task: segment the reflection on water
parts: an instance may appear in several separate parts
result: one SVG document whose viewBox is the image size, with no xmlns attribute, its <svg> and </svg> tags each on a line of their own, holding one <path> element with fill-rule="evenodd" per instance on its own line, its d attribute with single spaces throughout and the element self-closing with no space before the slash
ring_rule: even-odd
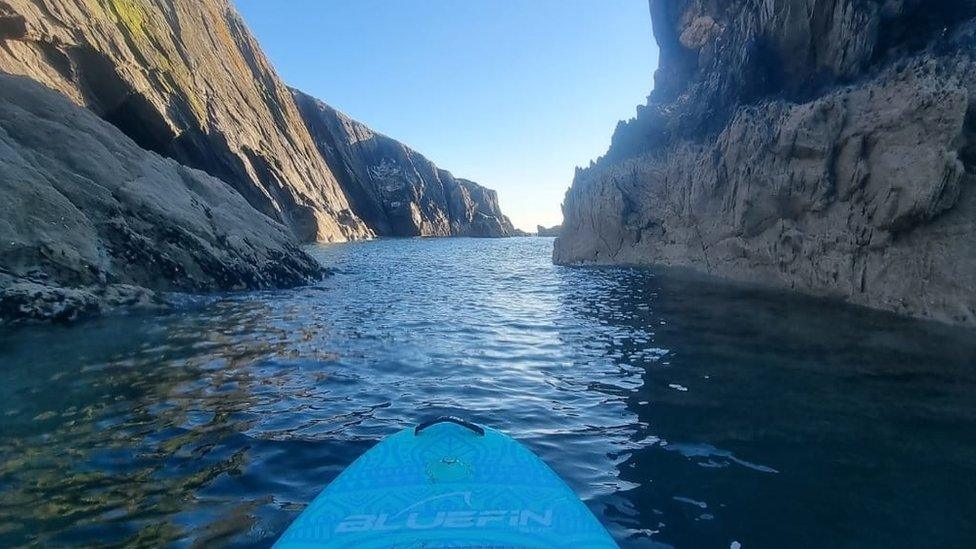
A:
<svg viewBox="0 0 976 549">
<path fill-rule="evenodd" d="M 623 546 L 729 547 L 916 546 L 963 547 L 976 545 L 976 338 L 965 332 L 789 296 L 719 285 L 677 274 L 628 269 L 565 269 L 549 264 L 550 239 L 382 241 L 315 248 L 314 252 L 340 272 L 316 287 L 195 301 L 168 315 L 106 318 L 71 327 L 28 327 L 0 332 L 0 544 L 203 544 L 268 545 L 311 498 L 348 463 L 388 433 L 440 412 L 456 412 L 513 434 L 551 464 L 588 502 Z"/>
</svg>

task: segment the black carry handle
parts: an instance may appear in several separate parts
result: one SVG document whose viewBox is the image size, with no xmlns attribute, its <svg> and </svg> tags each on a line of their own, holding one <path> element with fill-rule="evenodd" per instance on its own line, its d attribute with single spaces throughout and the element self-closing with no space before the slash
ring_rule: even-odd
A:
<svg viewBox="0 0 976 549">
<path fill-rule="evenodd" d="M 414 432 L 415 436 L 420 434 L 425 429 L 436 424 L 448 422 L 462 426 L 474 432 L 480 436 L 484 436 L 485 431 L 481 426 L 455 416 L 442 416 L 425 421 L 416 426 Z"/>
</svg>

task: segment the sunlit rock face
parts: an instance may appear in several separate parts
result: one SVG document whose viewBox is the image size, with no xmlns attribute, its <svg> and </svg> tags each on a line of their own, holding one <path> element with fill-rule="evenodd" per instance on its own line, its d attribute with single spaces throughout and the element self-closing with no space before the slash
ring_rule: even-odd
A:
<svg viewBox="0 0 976 549">
<path fill-rule="evenodd" d="M 143 149 L 115 127 L 56 92 L 24 77 L 0 75 L 0 308 L 0 322 L 19 319 L 70 320 L 118 306 L 159 305 L 155 291 L 193 292 L 287 287 L 302 284 L 321 275 L 322 267 L 299 249 L 297 241 L 286 227 L 256 212 L 236 191 L 223 181 Z"/>
<path fill-rule="evenodd" d="M 62 93 L 112 123 L 142 147 L 204 171 L 231 184 L 254 208 L 289 227 L 302 240 L 338 241 L 371 236 L 371 231 L 353 214 L 335 178 L 317 152 L 286 87 L 282 83 L 228 0 L 5 0 L 0 3 L 0 71 L 31 77 Z"/>
<path fill-rule="evenodd" d="M 651 0 L 651 16 L 662 55 L 653 92 L 635 119 L 619 124 L 609 152 L 590 167 L 578 171 L 564 203 L 565 223 L 553 255 L 557 263 L 620 263 L 682 266 L 729 278 L 838 298 L 864 305 L 953 323 L 976 325 L 976 87 L 976 1 L 762 0 Z"/>
<path fill-rule="evenodd" d="M 456 178 L 404 144 L 374 131 L 324 103 L 297 90 L 293 90 L 296 102 L 320 152 L 346 192 L 353 209 L 379 236 L 464 236 L 495 237 L 514 236 L 516 232 L 510 220 L 500 211 L 496 192 L 468 180 Z"/>
</svg>

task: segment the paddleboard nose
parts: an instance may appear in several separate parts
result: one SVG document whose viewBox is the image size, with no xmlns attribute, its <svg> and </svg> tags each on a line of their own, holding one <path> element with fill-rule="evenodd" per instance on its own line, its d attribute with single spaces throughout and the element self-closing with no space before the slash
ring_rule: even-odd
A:
<svg viewBox="0 0 976 549">
<path fill-rule="evenodd" d="M 461 547 L 484 546 L 513 547 L 616 547 L 611 537 L 574 493 L 537 457 L 509 436 L 453 416 L 442 416 L 387 437 L 341 473 L 290 527 L 275 546 L 291 548 L 324 547 L 384 548 L 391 547 Z"/>
</svg>

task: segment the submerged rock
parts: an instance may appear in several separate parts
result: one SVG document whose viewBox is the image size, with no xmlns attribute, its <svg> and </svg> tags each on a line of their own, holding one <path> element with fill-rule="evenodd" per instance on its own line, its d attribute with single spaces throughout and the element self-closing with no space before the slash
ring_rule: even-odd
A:
<svg viewBox="0 0 976 549">
<path fill-rule="evenodd" d="M 140 146 L 216 176 L 233 186 L 255 209 L 284 224 L 301 240 L 339 241 L 373 235 L 351 210 L 335 177 L 318 154 L 289 93 L 228 0 L 6 0 L 0 4 L 0 71 L 28 76 L 59 91 L 118 127 Z"/>
<path fill-rule="evenodd" d="M 747 1 L 650 0 L 661 57 L 654 93 L 635 119 L 619 125 L 608 154 L 588 169 L 578 171 L 564 203 L 565 225 L 553 251 L 556 263 L 618 263 L 686 266 L 715 275 L 847 300 L 857 304 L 955 323 L 976 325 L 976 60 L 976 4 L 951 0 L 890 2 L 843 0 Z"/>
<path fill-rule="evenodd" d="M 146 288 L 121 284 L 84 286 L 75 288 L 49 285 L 16 278 L 0 274 L 0 323 L 11 321 L 28 320 L 59 322 L 69 322 L 115 309 L 147 309 L 164 310 L 170 305 L 158 294 Z"/>
<path fill-rule="evenodd" d="M 321 275 L 322 267 L 302 251 L 286 227 L 256 212 L 237 192 L 221 180 L 144 150 L 115 127 L 56 92 L 26 78 L 0 74 L 0 216 L 0 321 L 22 318 L 69 320 L 117 306 L 158 306 L 161 302 L 153 292 L 251 289 L 294 286 Z"/>
<path fill-rule="evenodd" d="M 519 233 L 500 209 L 496 192 L 468 180 L 454 177 L 450 172 L 440 169 L 425 157 L 398 141 L 378 133 L 324 103 L 297 90 L 293 90 L 294 97 L 319 150 L 344 189 L 354 210 L 379 236 L 462 236 L 495 237 L 515 236 Z"/>
</svg>

